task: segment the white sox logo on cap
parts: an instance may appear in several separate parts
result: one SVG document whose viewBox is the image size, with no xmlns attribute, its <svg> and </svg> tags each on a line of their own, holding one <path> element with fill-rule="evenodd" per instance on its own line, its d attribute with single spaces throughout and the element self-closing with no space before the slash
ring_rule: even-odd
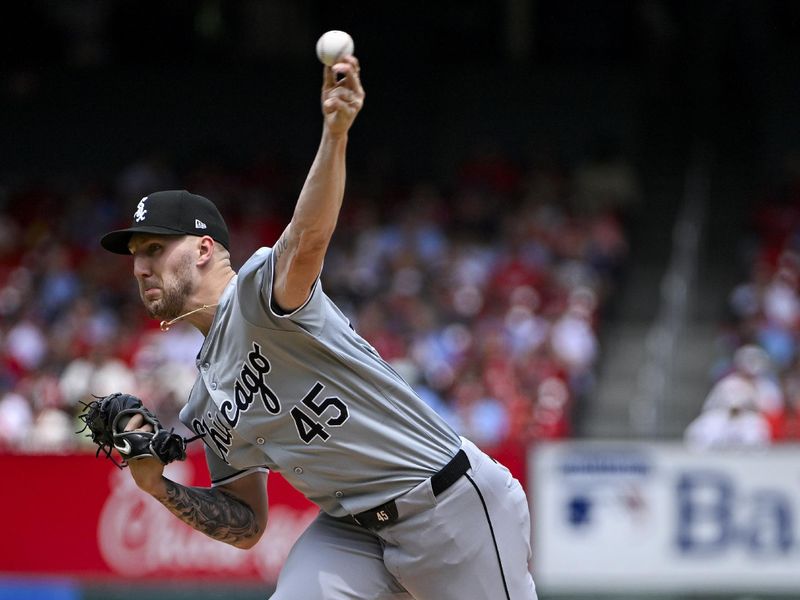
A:
<svg viewBox="0 0 800 600">
<path fill-rule="evenodd" d="M 129 243 L 132 235 L 139 233 L 175 236 L 188 234 L 198 236 L 208 235 L 229 250 L 229 233 L 225 222 L 216 206 L 207 198 L 182 190 L 165 190 L 148 194 L 139 201 L 133 216 L 131 227 L 109 232 L 101 238 L 100 243 L 105 249 L 118 254 L 130 254 Z"/>
<path fill-rule="evenodd" d="M 147 210 L 144 206 L 144 202 L 149 198 L 146 196 L 138 203 L 136 212 L 133 214 L 135 222 L 139 222 L 144 221 Z"/>
</svg>

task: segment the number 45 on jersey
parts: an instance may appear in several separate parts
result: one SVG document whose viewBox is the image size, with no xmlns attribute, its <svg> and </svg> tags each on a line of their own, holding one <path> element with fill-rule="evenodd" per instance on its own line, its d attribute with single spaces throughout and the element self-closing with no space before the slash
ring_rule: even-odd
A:
<svg viewBox="0 0 800 600">
<path fill-rule="evenodd" d="M 334 427 L 339 427 L 345 423 L 349 417 L 349 412 L 344 402 L 339 397 L 333 396 L 327 397 L 317 402 L 317 397 L 321 395 L 325 385 L 317 382 L 302 399 L 299 404 L 291 409 L 290 413 L 293 418 L 298 435 L 305 444 L 309 444 L 318 436 L 323 442 L 331 438 L 327 428 Z"/>
</svg>

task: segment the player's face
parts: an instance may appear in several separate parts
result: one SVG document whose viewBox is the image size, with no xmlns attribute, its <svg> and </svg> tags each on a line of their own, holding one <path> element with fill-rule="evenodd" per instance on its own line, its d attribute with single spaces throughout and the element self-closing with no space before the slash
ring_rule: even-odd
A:
<svg viewBox="0 0 800 600">
<path fill-rule="evenodd" d="M 146 309 L 151 317 L 162 319 L 172 319 L 184 313 L 186 300 L 194 290 L 194 260 L 186 237 L 137 234 L 131 237 L 129 248 L 134 258 L 134 274 L 139 286 L 140 296 Z"/>
</svg>

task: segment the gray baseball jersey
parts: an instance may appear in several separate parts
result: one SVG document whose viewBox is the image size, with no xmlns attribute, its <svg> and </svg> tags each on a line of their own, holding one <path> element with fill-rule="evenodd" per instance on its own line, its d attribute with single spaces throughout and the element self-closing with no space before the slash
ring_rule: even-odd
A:
<svg viewBox="0 0 800 600">
<path fill-rule="evenodd" d="M 261 248 L 249 259 L 223 292 L 211 327 L 198 356 L 199 376 L 180 415 L 183 423 L 198 434 L 203 434 L 212 483 L 218 485 L 258 470 L 278 471 L 295 487 L 332 517 L 358 513 L 379 505 L 411 489 L 441 469 L 461 446 L 461 439 L 353 329 L 349 321 L 325 294 L 318 279 L 305 305 L 289 314 L 278 313 L 271 301 L 274 259 L 271 248 Z"/>
</svg>

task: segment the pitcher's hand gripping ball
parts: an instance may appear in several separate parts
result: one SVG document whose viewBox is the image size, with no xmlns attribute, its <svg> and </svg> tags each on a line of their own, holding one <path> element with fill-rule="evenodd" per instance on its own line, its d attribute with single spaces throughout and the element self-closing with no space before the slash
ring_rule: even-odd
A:
<svg viewBox="0 0 800 600">
<path fill-rule="evenodd" d="M 102 453 L 120 468 L 126 466 L 128 461 L 148 457 L 155 457 L 164 464 L 186 458 L 186 439 L 163 428 L 157 417 L 144 406 L 139 398 L 128 394 L 114 393 L 85 404 L 86 410 L 78 417 L 86 424 L 79 433 L 89 429 L 89 436 L 98 447 L 96 456 Z M 140 415 L 143 420 L 141 427 L 149 424 L 153 431 L 136 430 L 125 432 L 125 427 L 134 415 Z M 116 449 L 123 459 L 122 463 L 117 462 L 111 454 L 112 448 Z"/>
<path fill-rule="evenodd" d="M 322 63 L 327 66 L 332 66 L 345 55 L 352 55 L 354 51 L 354 43 L 352 37 L 344 31 L 332 30 L 323 34 L 319 39 L 316 45 L 316 52 L 317 56 Z"/>
</svg>

